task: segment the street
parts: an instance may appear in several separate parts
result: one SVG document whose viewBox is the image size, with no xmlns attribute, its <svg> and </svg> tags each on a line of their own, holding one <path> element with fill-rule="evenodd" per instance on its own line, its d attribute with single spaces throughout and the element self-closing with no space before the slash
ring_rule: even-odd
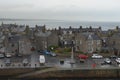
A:
<svg viewBox="0 0 120 80">
<path fill-rule="evenodd" d="M 63 68 L 67 68 L 65 69 L 70 68 L 75 68 L 86 69 L 101 68 L 99 69 L 106 68 L 110 68 L 108 69 L 113 68 L 119 68 L 119 67 L 118 63 L 117 65 L 114 59 L 111 60 L 112 62 L 111 66 L 110 64 L 101 65 L 102 61 L 103 63 L 104 61 L 103 57 L 102 59 L 94 59 L 90 58 L 86 59 L 84 63 L 80 63 L 80 61 L 78 59 L 74 58 L 75 63 L 71 64 L 71 58 L 61 58 L 58 56 L 54 57 L 49 55 L 45 55 L 46 62 L 45 65 L 40 65 L 39 60 L 39 56 L 40 54 L 36 52 L 33 52 L 35 53 L 31 53 L 33 54 L 29 56 L 19 57 L 4 58 L 0 59 L 0 68 L 30 68 L 45 67 L 52 67 Z M 27 65 L 23 65 L 23 60 L 26 59 L 28 60 L 28 64 Z M 8 58 L 10 61 L 10 65 L 6 65 L 5 61 L 7 60 Z M 62 65 L 60 62 L 62 59 L 64 62 Z"/>
</svg>

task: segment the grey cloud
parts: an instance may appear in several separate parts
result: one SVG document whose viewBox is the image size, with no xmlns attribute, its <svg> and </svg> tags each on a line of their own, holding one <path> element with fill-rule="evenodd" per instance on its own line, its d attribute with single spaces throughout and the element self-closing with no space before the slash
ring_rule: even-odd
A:
<svg viewBox="0 0 120 80">
<path fill-rule="evenodd" d="M 18 10 L 21 9 L 19 10 L 24 9 L 22 10 L 26 9 L 29 9 L 34 7 L 34 5 L 32 4 L 15 4 L 13 5 L 0 5 L 0 10 L 4 11 L 9 10 Z"/>
</svg>

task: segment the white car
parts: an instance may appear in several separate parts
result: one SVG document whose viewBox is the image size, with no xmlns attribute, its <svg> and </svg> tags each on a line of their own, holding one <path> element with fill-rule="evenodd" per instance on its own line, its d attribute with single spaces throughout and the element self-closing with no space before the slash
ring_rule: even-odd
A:
<svg viewBox="0 0 120 80">
<path fill-rule="evenodd" d="M 23 65 L 25 66 L 29 63 L 28 60 L 29 59 L 23 59 Z"/>
<path fill-rule="evenodd" d="M 0 58 L 4 58 L 5 57 L 3 53 L 0 53 Z"/>
<path fill-rule="evenodd" d="M 112 63 L 110 59 L 109 58 L 105 58 L 104 62 L 108 64 L 111 64 Z"/>
<path fill-rule="evenodd" d="M 50 55 L 54 57 L 56 56 L 56 54 L 52 52 L 50 52 Z"/>
<path fill-rule="evenodd" d="M 94 54 L 93 53 L 92 58 L 103 58 L 103 56 L 98 54 Z"/>
<path fill-rule="evenodd" d="M 40 55 L 39 58 L 39 60 L 40 64 L 44 64 L 45 62 L 45 56 L 44 55 Z"/>
<path fill-rule="evenodd" d="M 4 55 L 8 58 L 12 57 L 13 56 L 9 53 L 7 53 Z"/>
<path fill-rule="evenodd" d="M 120 64 L 120 58 L 116 58 L 116 60 L 114 60 L 118 63 L 116 64 Z"/>
</svg>

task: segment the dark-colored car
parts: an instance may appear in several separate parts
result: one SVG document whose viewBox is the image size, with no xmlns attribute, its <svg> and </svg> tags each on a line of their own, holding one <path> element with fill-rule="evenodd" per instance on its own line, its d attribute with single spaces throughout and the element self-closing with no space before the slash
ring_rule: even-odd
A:
<svg viewBox="0 0 120 80">
<path fill-rule="evenodd" d="M 0 58 L 4 58 L 6 56 L 2 53 L 0 53 Z"/>
<path fill-rule="evenodd" d="M 116 59 L 118 57 L 114 55 L 113 55 L 109 57 L 111 58 L 109 59 Z"/>
<path fill-rule="evenodd" d="M 5 62 L 6 66 L 10 66 L 11 62 L 11 60 L 10 59 L 6 59 Z"/>
</svg>

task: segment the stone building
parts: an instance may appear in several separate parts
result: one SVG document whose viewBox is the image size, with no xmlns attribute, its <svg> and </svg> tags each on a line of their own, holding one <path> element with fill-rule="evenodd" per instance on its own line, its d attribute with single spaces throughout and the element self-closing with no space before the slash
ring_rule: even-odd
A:
<svg viewBox="0 0 120 80">
<path fill-rule="evenodd" d="M 75 39 L 75 43 L 76 51 L 81 51 L 87 53 L 92 53 L 98 51 L 100 51 L 102 46 L 101 40 L 96 34 L 87 32 L 85 33 L 77 33 Z"/>
<path fill-rule="evenodd" d="M 48 49 L 49 46 L 53 45 L 58 46 L 58 35 L 54 32 L 56 31 L 52 31 L 46 30 L 45 24 L 44 26 L 37 26 L 34 32 L 35 37 L 35 41 L 36 49 L 39 50 L 43 50 Z"/>
<path fill-rule="evenodd" d="M 25 36 L 12 36 L 7 38 L 9 39 L 7 40 L 6 41 L 7 45 L 6 43 L 6 53 L 9 53 L 14 56 L 16 55 L 20 55 L 18 54 L 23 55 L 30 55 L 32 53 L 31 50 L 31 43 L 29 39 Z"/>
<path fill-rule="evenodd" d="M 59 27 L 58 34 L 59 32 L 59 41 L 61 46 L 64 47 L 69 47 L 74 44 L 75 44 L 75 40 L 76 34 L 89 32 L 96 33 L 103 31 L 101 29 L 101 27 L 97 28 L 92 28 L 91 26 L 88 28 L 84 28 L 81 26 L 78 28 L 72 28 L 71 26 L 68 28 L 63 28 Z"/>
<path fill-rule="evenodd" d="M 120 33 L 115 33 L 117 34 L 113 34 L 109 39 L 109 45 L 111 51 L 112 49 L 113 54 L 118 55 L 120 55 Z"/>
</svg>

